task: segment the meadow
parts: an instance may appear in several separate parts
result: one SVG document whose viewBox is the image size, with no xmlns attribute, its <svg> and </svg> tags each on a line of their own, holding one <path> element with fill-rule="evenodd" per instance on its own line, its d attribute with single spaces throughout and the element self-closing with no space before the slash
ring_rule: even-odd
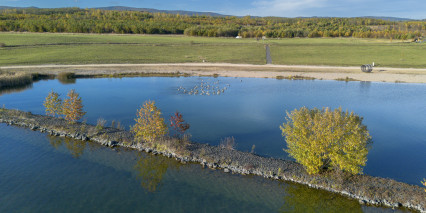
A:
<svg viewBox="0 0 426 213">
<path fill-rule="evenodd" d="M 266 64 L 265 45 L 270 45 L 273 64 L 288 65 L 317 65 L 354 66 L 374 62 L 379 65 L 385 67 L 425 68 L 426 44 L 395 40 L 395 41 L 376 39 L 340 38 L 302 38 L 280 39 L 245 39 L 194 37 L 171 35 L 128 35 L 106 34 L 68 34 L 46 33 L 0 33 L 0 43 L 4 43 L 4 47 L 0 47 L 0 66 L 50 64 L 79 64 L 140 63 L 196 63 L 200 62 L 246 64 Z"/>
</svg>

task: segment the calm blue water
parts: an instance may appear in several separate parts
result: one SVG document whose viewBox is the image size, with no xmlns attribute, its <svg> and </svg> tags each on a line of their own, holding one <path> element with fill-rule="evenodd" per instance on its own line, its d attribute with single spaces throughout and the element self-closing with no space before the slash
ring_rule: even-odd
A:
<svg viewBox="0 0 426 213">
<path fill-rule="evenodd" d="M 216 170 L 202 169 L 200 165 L 193 164 L 181 165 L 174 160 L 159 156 L 148 155 L 125 149 L 111 149 L 89 142 L 76 141 L 59 137 L 50 137 L 45 134 L 21 128 L 0 124 L 0 212 L 6 213 L 21 212 L 404 212 L 404 210 L 394 211 L 390 209 L 362 206 L 357 201 L 348 199 L 338 195 L 308 188 L 303 186 L 264 179 L 259 177 L 235 175 Z"/>
<path fill-rule="evenodd" d="M 235 78 L 201 78 L 197 77 L 179 78 L 151 77 L 148 78 L 96 79 L 77 79 L 76 84 L 62 84 L 56 80 L 42 81 L 34 84 L 32 88 L 20 92 L 0 95 L 0 104 L 10 108 L 16 108 L 40 114 L 45 113 L 42 104 L 49 91 L 53 89 L 65 96 L 68 90 L 75 89 L 81 95 L 85 107 L 87 122 L 95 124 L 98 118 L 102 117 L 110 122 L 114 120 L 119 121 L 127 128 L 134 123 L 136 111 L 146 100 L 154 100 L 162 111 L 164 116 L 168 117 L 177 110 L 183 114 L 184 118 L 191 126 L 189 130 L 195 141 L 217 145 L 222 138 L 232 136 L 236 138 L 237 149 L 248 151 L 255 145 L 255 152 L 260 155 L 287 158 L 286 153 L 282 150 L 285 145 L 279 127 L 285 120 L 285 112 L 304 106 L 321 108 L 326 107 L 336 108 L 340 106 L 345 110 L 353 111 L 363 117 L 373 139 L 373 144 L 364 173 L 375 176 L 388 177 L 420 186 L 420 182 L 426 175 L 426 94 L 426 84 L 408 84 L 328 81 L 298 81 L 267 79 Z M 185 95 L 176 90 L 180 87 L 190 88 L 202 82 L 212 82 L 219 80 L 221 85 L 231 85 L 223 94 L 216 96 Z"/>
</svg>

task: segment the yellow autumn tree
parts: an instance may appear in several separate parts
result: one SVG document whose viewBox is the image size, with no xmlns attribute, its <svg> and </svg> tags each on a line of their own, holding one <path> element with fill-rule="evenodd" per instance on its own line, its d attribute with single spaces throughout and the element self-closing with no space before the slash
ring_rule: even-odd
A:
<svg viewBox="0 0 426 213">
<path fill-rule="evenodd" d="M 146 101 L 143 105 L 137 112 L 136 124 L 132 127 L 132 131 L 135 135 L 135 140 L 139 141 L 143 140 L 149 142 L 154 142 L 154 140 L 167 134 L 167 126 L 164 120 L 161 116 L 161 111 L 156 106 L 154 101 Z"/>
<path fill-rule="evenodd" d="M 426 187 L 426 179 L 424 179 L 421 183 Z M 426 188 L 425 191 L 426 193 Z"/>
<path fill-rule="evenodd" d="M 48 95 L 45 100 L 43 104 L 45 108 L 46 114 L 54 117 L 57 115 L 61 115 L 62 113 L 62 101 L 60 97 L 59 97 L 60 95 L 52 90 Z"/>
<path fill-rule="evenodd" d="M 297 109 L 287 114 L 286 121 L 280 128 L 287 144 L 287 149 L 284 149 L 289 155 L 304 166 L 309 174 L 316 174 L 323 170 L 330 168 L 340 169 L 355 174 L 362 173 L 362 166 L 366 165 L 368 150 L 368 146 L 371 138 L 365 125 L 362 124 L 362 118 L 353 113 L 343 112 L 341 108 L 333 110 L 326 108 L 320 110 L 316 108 L 310 110 L 303 106 L 301 109 Z"/>
<path fill-rule="evenodd" d="M 71 123 L 74 123 L 79 120 L 87 113 L 83 111 L 83 106 L 81 98 L 78 93 L 75 92 L 75 90 L 70 90 L 67 95 L 68 98 L 64 100 L 64 102 L 62 106 L 62 112 L 66 120 Z"/>
</svg>

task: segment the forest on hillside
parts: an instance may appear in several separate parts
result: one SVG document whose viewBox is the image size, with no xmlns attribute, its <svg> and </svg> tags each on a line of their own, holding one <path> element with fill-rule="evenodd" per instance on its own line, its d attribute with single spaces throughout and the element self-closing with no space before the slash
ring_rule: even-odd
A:
<svg viewBox="0 0 426 213">
<path fill-rule="evenodd" d="M 411 39 L 426 35 L 426 21 L 388 21 L 370 18 L 291 18 L 269 17 L 252 17 L 248 16 L 242 17 L 228 16 L 224 17 L 202 16 L 195 16 L 161 13 L 152 13 L 136 11 L 122 11 L 91 9 L 70 8 L 44 9 L 30 8 L 26 9 L 8 9 L 0 10 L 0 31 L 33 32 L 58 32 L 81 33 L 105 33 L 128 34 L 184 34 L 188 36 L 227 37 L 260 38 L 264 36 L 269 38 L 318 37 L 345 37 L 368 38 Z"/>
</svg>

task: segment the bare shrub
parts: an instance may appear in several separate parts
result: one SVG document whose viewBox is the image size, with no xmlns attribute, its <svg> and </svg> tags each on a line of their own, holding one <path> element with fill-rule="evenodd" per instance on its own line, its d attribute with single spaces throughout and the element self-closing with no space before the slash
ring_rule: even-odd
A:
<svg viewBox="0 0 426 213">
<path fill-rule="evenodd" d="M 251 153 L 254 154 L 255 152 L 255 145 L 253 144 L 251 149 Z"/>
<path fill-rule="evenodd" d="M 123 127 L 120 121 L 118 121 L 116 127 L 116 128 L 120 130 L 124 130 L 124 125 Z"/>
<path fill-rule="evenodd" d="M 97 124 L 95 128 L 97 132 L 101 131 L 105 126 L 105 125 L 107 121 L 105 119 L 101 118 L 100 117 L 97 121 Z"/>
<path fill-rule="evenodd" d="M 232 135 L 231 137 L 227 137 L 221 140 L 220 144 L 219 145 L 220 148 L 224 148 L 230 150 L 234 150 L 236 146 L 235 139 Z"/>
</svg>

